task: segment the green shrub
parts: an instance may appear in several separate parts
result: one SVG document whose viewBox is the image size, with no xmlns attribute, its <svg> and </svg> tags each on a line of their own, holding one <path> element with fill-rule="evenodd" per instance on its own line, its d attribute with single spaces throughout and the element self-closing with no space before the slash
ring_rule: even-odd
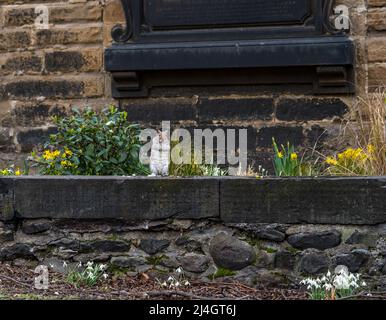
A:
<svg viewBox="0 0 386 320">
<path fill-rule="evenodd" d="M 139 158 L 140 145 L 139 136 L 139 125 L 127 123 L 127 113 L 118 111 L 117 107 L 111 106 L 98 114 L 87 107 L 84 111 L 74 110 L 74 115 L 63 118 L 53 118 L 58 129 L 58 133 L 51 135 L 49 142 L 45 144 L 46 150 L 41 154 L 32 153 L 35 163 L 41 174 L 50 175 L 149 175 L 148 168 L 141 164 Z"/>
</svg>

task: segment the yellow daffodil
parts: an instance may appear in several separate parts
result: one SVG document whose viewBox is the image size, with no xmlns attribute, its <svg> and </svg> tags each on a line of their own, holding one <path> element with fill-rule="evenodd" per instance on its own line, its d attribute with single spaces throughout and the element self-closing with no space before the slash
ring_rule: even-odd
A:
<svg viewBox="0 0 386 320">
<path fill-rule="evenodd" d="M 279 158 L 283 158 L 283 153 L 279 151 L 277 154 L 277 155 Z"/>
<path fill-rule="evenodd" d="M 326 162 L 328 164 L 334 166 L 338 165 L 338 162 L 335 158 L 331 157 L 327 157 Z"/>
<path fill-rule="evenodd" d="M 290 157 L 292 158 L 290 159 L 294 161 L 298 159 L 298 155 L 296 153 L 292 153 Z"/>
<path fill-rule="evenodd" d="M 22 171 L 21 173 L 20 169 L 18 169 L 15 171 L 15 175 L 18 176 L 22 175 Z"/>
</svg>

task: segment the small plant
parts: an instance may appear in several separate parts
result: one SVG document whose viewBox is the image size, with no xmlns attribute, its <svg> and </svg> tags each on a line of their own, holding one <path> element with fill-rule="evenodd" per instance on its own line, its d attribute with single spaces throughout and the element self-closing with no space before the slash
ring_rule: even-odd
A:
<svg viewBox="0 0 386 320">
<path fill-rule="evenodd" d="M 375 149 L 373 145 L 369 145 L 364 149 L 360 148 L 352 149 L 354 148 L 349 148 L 335 156 L 331 156 L 327 157 L 325 161 L 328 166 L 327 171 L 328 172 L 333 175 L 365 175 L 370 173 L 372 155 L 375 153 Z"/>
<path fill-rule="evenodd" d="M 201 165 L 202 175 L 205 176 L 213 176 L 215 177 L 220 176 L 224 176 L 228 175 L 228 172 L 216 166 L 212 165 L 203 165 L 202 167 Z"/>
<path fill-rule="evenodd" d="M 234 276 L 236 273 L 235 271 L 224 268 L 218 268 L 216 272 L 211 276 L 212 280 L 214 280 L 218 278 Z"/>
<path fill-rule="evenodd" d="M 299 176 L 299 162 L 298 155 L 295 151 L 295 147 L 288 142 L 286 148 L 282 144 L 280 150 L 274 138 L 272 138 L 273 142 L 274 153 L 274 169 L 277 176 Z"/>
<path fill-rule="evenodd" d="M 186 287 L 191 285 L 189 281 L 186 279 L 183 268 L 179 267 L 175 270 L 174 274 L 169 276 L 168 279 L 162 282 L 158 279 L 156 279 L 159 285 L 164 288 L 177 289 L 182 286 Z"/>
<path fill-rule="evenodd" d="M 353 106 L 349 119 L 343 131 L 345 138 L 348 139 L 349 145 L 353 146 L 353 150 L 358 153 L 354 163 L 348 163 L 348 165 L 340 166 L 338 168 L 333 168 L 333 173 L 349 175 L 356 175 L 379 176 L 386 175 L 386 93 L 382 87 L 375 92 L 363 97 L 358 97 L 357 104 Z M 333 157 L 328 160 L 335 167 L 333 160 L 340 160 Z M 360 161 L 364 155 L 366 156 L 364 161 Z M 349 152 L 354 152 L 348 148 Z M 348 161 L 352 160 L 350 156 Z M 362 149 L 362 152 L 357 151 Z"/>
<path fill-rule="evenodd" d="M 26 173 L 18 168 L 15 169 L 13 165 L 8 168 L 2 169 L 0 169 L 0 176 L 18 176 L 23 175 Z"/>
<path fill-rule="evenodd" d="M 311 299 L 316 300 L 335 300 L 341 298 L 349 297 L 355 294 L 362 287 L 366 286 L 365 282 L 360 283 L 360 274 L 354 274 L 349 272 L 346 266 L 338 266 L 332 274 L 329 270 L 327 274 L 320 278 L 308 278 L 301 281 L 300 284 L 306 286 L 308 292 Z"/>
<path fill-rule="evenodd" d="M 154 267 L 158 266 L 166 257 L 165 255 L 161 255 L 159 256 L 150 256 L 146 258 L 147 263 L 153 266 Z"/>
<path fill-rule="evenodd" d="M 84 285 L 87 286 L 94 286 L 102 279 L 107 279 L 108 275 L 106 272 L 107 266 L 103 264 L 95 264 L 92 262 L 87 262 L 86 267 L 82 270 L 73 270 L 68 273 L 67 280 L 71 283 L 77 287 Z M 80 262 L 77 269 L 82 269 L 82 265 Z"/>
<path fill-rule="evenodd" d="M 194 150 L 192 150 L 191 155 L 190 163 L 175 164 L 172 160 L 169 167 L 169 176 L 178 176 L 182 177 L 187 176 L 224 176 L 228 175 L 228 172 L 214 165 L 204 164 L 198 164 L 196 160 Z M 173 150 L 181 157 L 183 152 L 179 145 L 178 146 L 178 141 L 171 141 L 171 150 Z"/>
<path fill-rule="evenodd" d="M 51 135 L 49 141 L 45 145 L 45 149 L 42 154 L 32 153 L 34 165 L 38 167 L 41 174 L 50 175 L 148 175 L 150 170 L 140 163 L 139 154 L 141 145 L 139 139 L 139 125 L 127 123 L 127 113 L 118 111 L 117 107 L 111 106 L 98 114 L 88 108 L 81 112 L 75 108 L 73 116 L 62 118 L 53 118 L 58 129 L 58 133 Z"/>
</svg>

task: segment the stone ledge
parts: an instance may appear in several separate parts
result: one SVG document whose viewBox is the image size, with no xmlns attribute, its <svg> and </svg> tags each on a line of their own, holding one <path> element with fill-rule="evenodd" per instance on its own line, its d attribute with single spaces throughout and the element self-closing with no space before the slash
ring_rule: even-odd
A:
<svg viewBox="0 0 386 320">
<path fill-rule="evenodd" d="M 2 178 L 1 183 L 9 187 L 3 189 L 7 192 L 13 191 L 14 211 L 17 218 L 95 219 L 125 219 L 134 221 L 139 220 L 156 220 L 169 218 L 196 219 L 219 217 L 218 199 L 219 191 L 219 182 L 212 179 L 178 179 L 142 177 L 131 178 L 119 177 L 20 177 L 18 178 Z M 3 211 L 0 215 L 4 220 Z"/>
<path fill-rule="evenodd" d="M 372 225 L 386 222 L 386 177 L 326 177 L 322 178 L 278 178 L 254 180 L 250 179 L 225 179 L 221 181 L 220 194 L 220 204 L 221 220 L 225 222 L 272 223 L 284 223 L 293 224 L 300 223 L 358 225 Z"/>
<path fill-rule="evenodd" d="M 158 220 L 169 218 L 186 219 L 195 219 L 216 218 L 228 223 L 272 223 L 295 224 L 301 223 L 355 225 L 372 225 L 386 222 L 386 177 L 310 178 L 267 178 L 263 179 L 230 177 L 213 178 L 209 177 L 178 178 L 142 177 L 46 177 L 33 176 L 29 177 L 0 177 L 0 220 L 11 220 L 15 218 L 92 219 L 121 219 L 133 221 Z"/>
</svg>

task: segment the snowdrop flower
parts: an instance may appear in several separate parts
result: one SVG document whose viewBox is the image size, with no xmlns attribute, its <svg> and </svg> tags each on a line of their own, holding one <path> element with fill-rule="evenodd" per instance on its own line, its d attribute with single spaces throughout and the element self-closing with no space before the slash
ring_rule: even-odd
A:
<svg viewBox="0 0 386 320">
<path fill-rule="evenodd" d="M 104 279 L 107 279 L 108 278 L 108 274 L 106 273 L 103 274 Z"/>
<path fill-rule="evenodd" d="M 78 267 L 81 268 L 82 266 L 82 262 L 79 262 Z"/>
<path fill-rule="evenodd" d="M 63 261 L 63 267 L 66 268 L 67 266 L 67 265 L 66 261 Z"/>
<path fill-rule="evenodd" d="M 103 264 L 102 263 L 99 267 L 100 270 L 102 271 L 106 269 L 107 267 L 107 265 Z"/>
<path fill-rule="evenodd" d="M 161 285 L 162 287 L 166 287 L 167 285 L 166 281 L 165 283 L 164 281 Z"/>
<path fill-rule="evenodd" d="M 169 276 L 168 281 L 170 282 L 174 280 L 175 279 L 171 276 Z"/>
<path fill-rule="evenodd" d="M 190 286 L 190 282 L 186 280 L 184 284 L 186 286 Z"/>
<path fill-rule="evenodd" d="M 183 271 L 181 267 L 177 268 L 179 269 L 176 269 L 177 274 L 178 273 L 182 273 Z"/>
</svg>

